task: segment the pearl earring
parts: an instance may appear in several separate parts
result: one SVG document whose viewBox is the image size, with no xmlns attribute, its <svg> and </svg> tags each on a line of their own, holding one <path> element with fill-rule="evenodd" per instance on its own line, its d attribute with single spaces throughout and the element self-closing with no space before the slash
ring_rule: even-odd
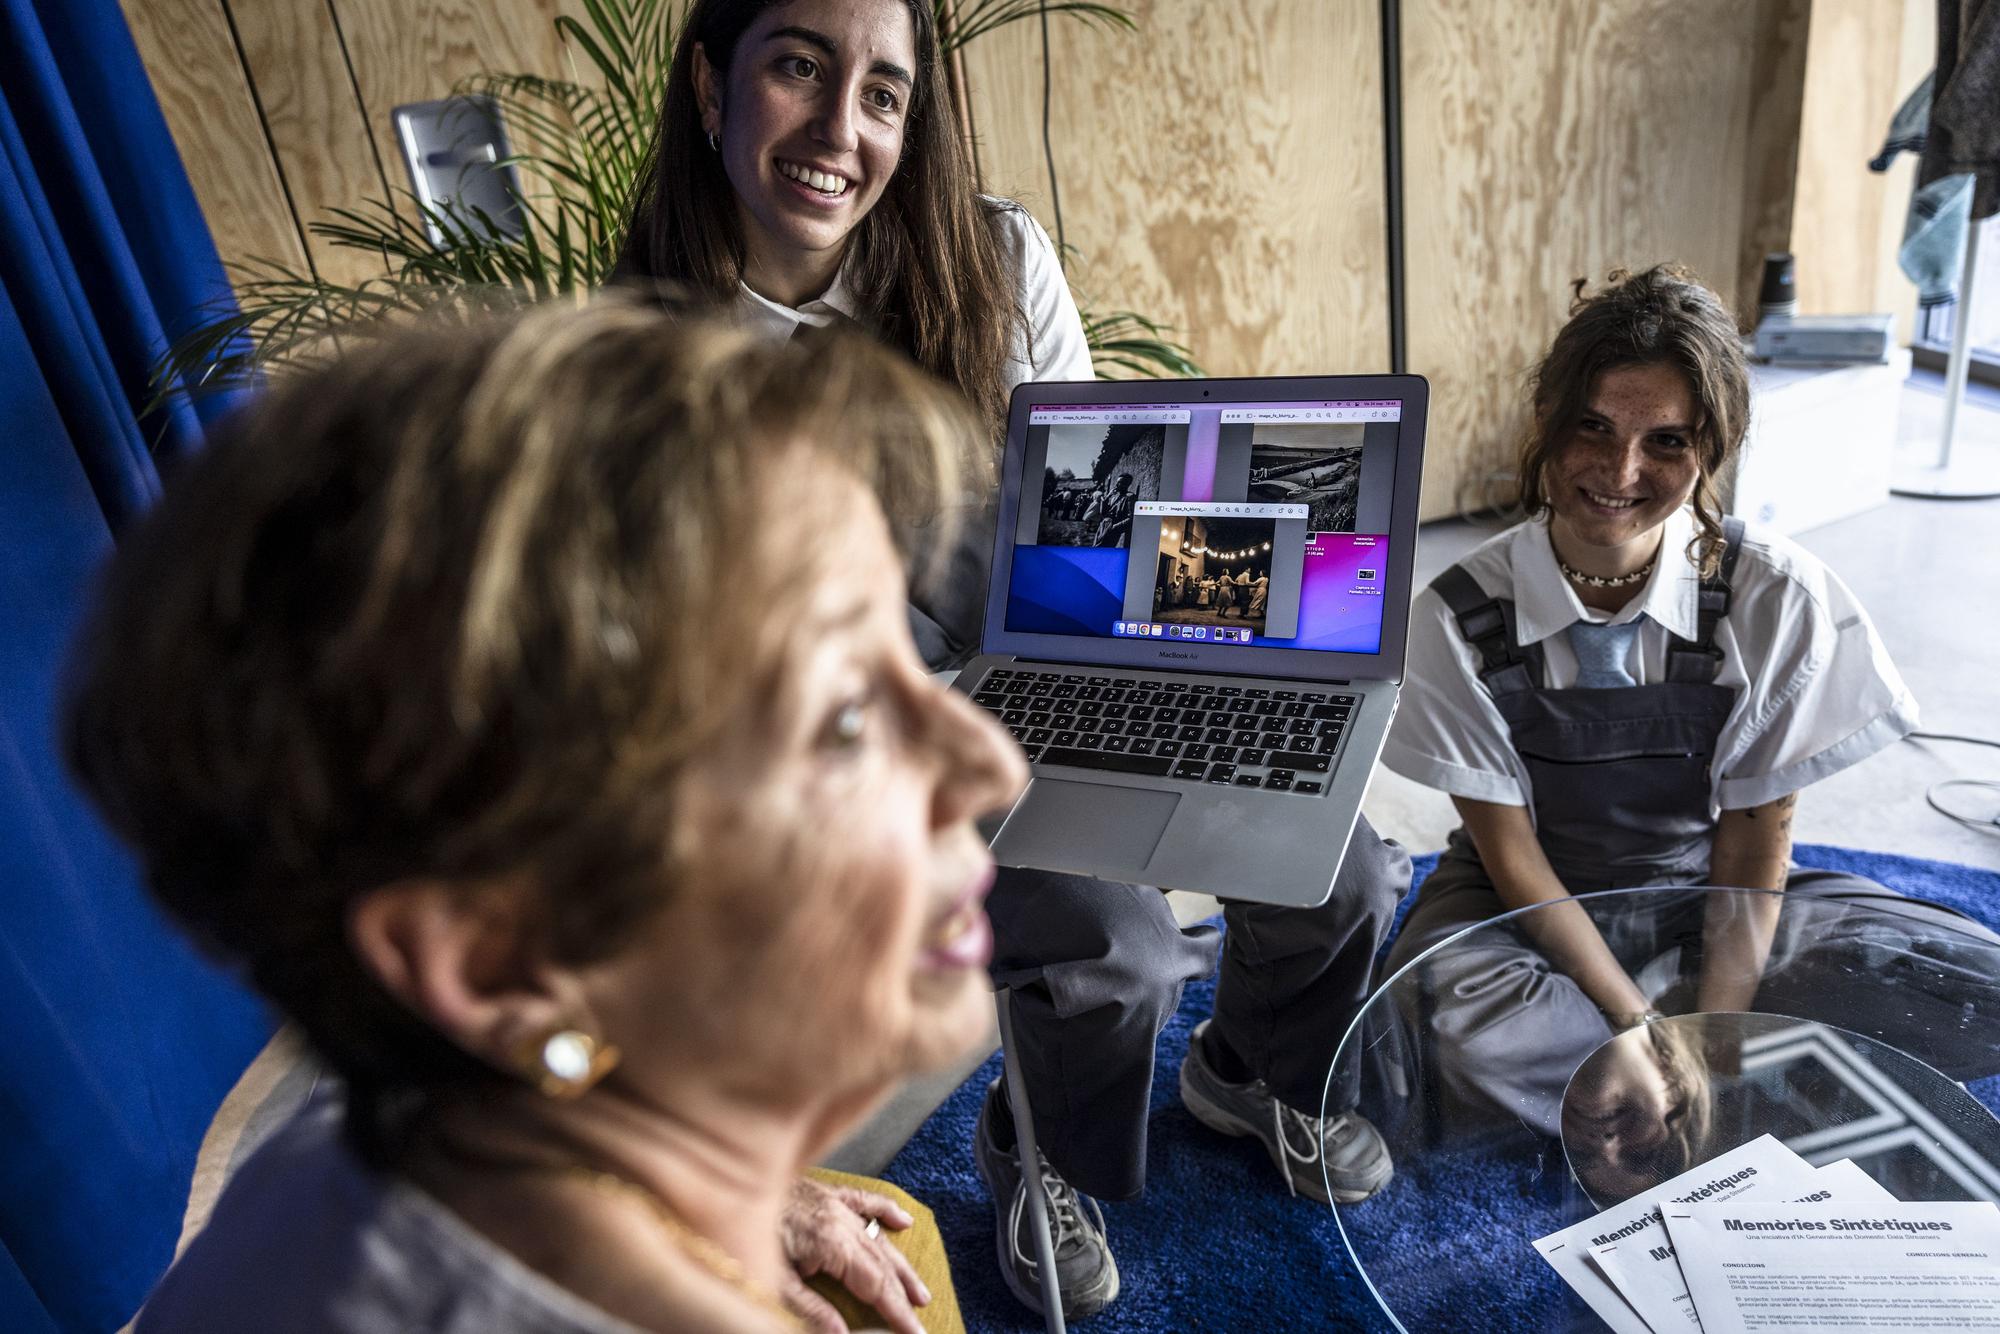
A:
<svg viewBox="0 0 2000 1334">
<path fill-rule="evenodd" d="M 593 1087 L 619 1063 L 622 1055 L 614 1045 L 601 1043 L 588 1033 L 570 1027 L 557 1027 L 530 1039 L 524 1046 L 519 1063 L 524 1074 L 544 1096 L 562 1100 L 570 1100 L 581 1096 Z"/>
</svg>

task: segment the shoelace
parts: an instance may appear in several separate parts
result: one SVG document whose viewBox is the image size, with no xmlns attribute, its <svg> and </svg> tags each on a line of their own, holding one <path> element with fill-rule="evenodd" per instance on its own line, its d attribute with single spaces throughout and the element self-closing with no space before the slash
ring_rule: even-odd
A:
<svg viewBox="0 0 2000 1334">
<path fill-rule="evenodd" d="M 1308 1167 L 1323 1162 L 1325 1139 L 1338 1134 L 1348 1120 L 1344 1114 L 1329 1119 L 1310 1115 L 1271 1097 L 1274 1133 L 1286 1157 Z M 1292 1172 L 1288 1169 L 1284 1174 L 1288 1191 L 1294 1198 L 1297 1194 Z M 1301 1142 L 1309 1144 L 1309 1149 L 1299 1148 Z M 1300 1133 L 1296 1137 L 1288 1130 L 1295 1130 Z"/>
<path fill-rule="evenodd" d="M 1104 1229 L 1102 1214 L 1094 1201 L 1080 1195 L 1038 1154 L 1038 1174 L 1048 1208 L 1052 1240 L 1052 1252 L 1060 1258 L 1065 1244 L 1083 1241 L 1093 1229 L 1100 1234 Z M 1017 1189 L 1010 1208 L 1009 1231 L 1015 1260 L 1032 1272 L 1039 1268 L 1035 1259 L 1021 1251 L 1021 1225 L 1027 1204 L 1027 1184 L 1024 1180 Z M 1091 1221 L 1087 1224 L 1082 1214 L 1087 1208 Z"/>
</svg>

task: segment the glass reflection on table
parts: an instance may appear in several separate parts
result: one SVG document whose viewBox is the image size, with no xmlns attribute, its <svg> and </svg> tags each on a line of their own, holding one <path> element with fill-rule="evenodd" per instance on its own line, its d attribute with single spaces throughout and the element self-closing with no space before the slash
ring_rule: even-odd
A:
<svg viewBox="0 0 2000 1334">
<path fill-rule="evenodd" d="M 1903 1200 L 2000 1200 L 2000 1121 L 1952 1079 L 1878 1041 L 1827 1025 L 1756 1013 L 1708 1013 L 1668 1017 L 1615 1035 L 1590 1055 L 1572 1076 L 1562 1106 L 1562 1142 L 1569 1169 L 1598 1209 L 1611 1207 L 1768 1132 L 1815 1165 L 1847 1157 Z"/>
<path fill-rule="evenodd" d="M 1649 941 L 1631 974 L 1665 1017 L 1622 1033 L 1538 1051 L 1532 1032 L 1508 1060 L 1545 1069 L 1548 1104 L 1499 1106 L 1472 1093 L 1431 1019 L 1453 1000 L 1436 979 L 1501 942 L 1533 941 L 1537 906 L 1489 920 L 1435 945 L 1384 982 L 1343 1037 L 1329 1073 L 1329 1111 L 1349 1100 L 1384 1133 L 1397 1175 L 1375 1198 L 1335 1208 L 1342 1237 L 1367 1287 L 1398 1329 L 1604 1329 L 1531 1247 L 1533 1242 L 1768 1132 L 1815 1165 L 1849 1158 L 1902 1200 L 2000 1199 L 2000 945 L 2000 938 L 1948 910 L 1889 895 L 1784 904 L 1778 948 L 1751 984 L 1749 1009 L 1702 1013 L 1697 1004 L 1704 927 L 1769 913 L 1770 892 L 1686 887 L 1609 891 L 1562 901 L 1581 906 L 1608 939 Z"/>
</svg>

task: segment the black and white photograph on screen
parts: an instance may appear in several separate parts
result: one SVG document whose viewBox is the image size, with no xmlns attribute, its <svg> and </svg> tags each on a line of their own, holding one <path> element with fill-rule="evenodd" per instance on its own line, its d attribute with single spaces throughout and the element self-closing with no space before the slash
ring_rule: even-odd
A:
<svg viewBox="0 0 2000 1334">
<path fill-rule="evenodd" d="M 1220 518 L 1193 516 L 1163 518 L 1153 596 L 1155 621 L 1177 624 L 1248 628 L 1258 635 L 1264 633 L 1276 520 L 1270 519 Z"/>
<path fill-rule="evenodd" d="M 1158 499 L 1166 428 L 1158 424 L 1086 424 L 1052 426 L 1048 434 L 1037 542 L 1045 545 L 1130 547 L 1134 505 Z"/>
<path fill-rule="evenodd" d="M 1309 507 L 1308 532 L 1355 532 L 1365 426 L 1359 423 L 1321 423 L 1305 424 L 1257 423 L 1253 429 L 1247 498 L 1252 502 L 1304 504 Z"/>
</svg>

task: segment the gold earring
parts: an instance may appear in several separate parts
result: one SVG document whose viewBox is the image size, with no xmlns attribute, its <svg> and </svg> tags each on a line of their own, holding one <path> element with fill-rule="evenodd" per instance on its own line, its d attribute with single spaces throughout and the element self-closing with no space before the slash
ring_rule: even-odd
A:
<svg viewBox="0 0 2000 1334">
<path fill-rule="evenodd" d="M 557 1026 L 527 1040 L 519 1055 L 519 1064 L 525 1076 L 545 1096 L 561 1100 L 577 1099 L 595 1086 L 619 1063 L 621 1056 L 619 1049 L 575 1028 Z"/>
</svg>

